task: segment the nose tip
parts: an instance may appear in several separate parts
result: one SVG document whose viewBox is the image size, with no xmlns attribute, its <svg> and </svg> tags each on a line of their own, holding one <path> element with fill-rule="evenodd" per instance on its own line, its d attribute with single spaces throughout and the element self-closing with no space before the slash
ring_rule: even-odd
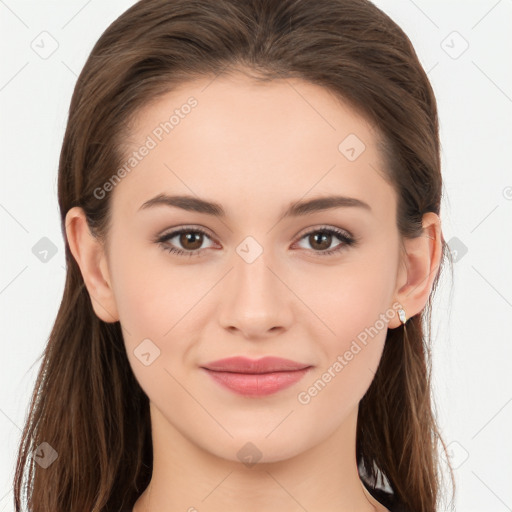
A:
<svg viewBox="0 0 512 512">
<path fill-rule="evenodd" d="M 226 283 L 226 287 L 222 294 L 220 320 L 225 329 L 233 333 L 242 332 L 248 338 L 258 338 L 276 335 L 287 328 L 292 319 L 290 301 L 293 296 L 276 273 L 267 265 L 262 257 L 249 264 L 242 260 L 231 277 Z"/>
</svg>

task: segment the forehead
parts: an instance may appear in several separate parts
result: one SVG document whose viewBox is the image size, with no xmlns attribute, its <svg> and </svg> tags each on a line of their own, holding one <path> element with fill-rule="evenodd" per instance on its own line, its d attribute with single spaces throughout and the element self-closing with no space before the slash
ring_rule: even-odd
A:
<svg viewBox="0 0 512 512">
<path fill-rule="evenodd" d="M 159 193 L 180 193 L 212 198 L 225 205 L 229 215 L 231 208 L 246 210 L 253 200 L 280 208 L 290 200 L 336 192 L 357 197 L 368 202 L 393 201 L 393 191 L 380 175 L 384 173 L 382 158 L 377 146 L 378 134 L 366 120 L 327 89 L 299 79 L 274 80 L 262 83 L 241 75 L 202 79 L 186 83 L 138 111 L 124 164 L 135 150 L 139 155 L 137 160 L 114 191 L 114 199 L 134 211 L 146 200 Z M 142 146 L 150 148 L 140 157 Z"/>
</svg>

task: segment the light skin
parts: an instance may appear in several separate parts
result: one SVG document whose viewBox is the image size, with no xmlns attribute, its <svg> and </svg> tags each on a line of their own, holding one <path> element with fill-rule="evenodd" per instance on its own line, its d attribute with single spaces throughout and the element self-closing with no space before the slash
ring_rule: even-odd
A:
<svg viewBox="0 0 512 512">
<path fill-rule="evenodd" d="M 430 212 L 423 217 L 424 235 L 401 241 L 396 225 L 396 192 L 383 177 L 383 164 L 372 125 L 325 89 L 298 79 L 259 84 L 242 75 L 196 80 L 169 93 L 141 111 L 132 136 L 133 149 L 140 147 L 158 125 L 193 95 L 199 103 L 112 191 L 112 222 L 108 250 L 90 234 L 81 208 L 71 208 L 66 217 L 66 230 L 71 251 L 79 265 L 97 316 L 106 322 L 120 321 L 131 368 L 150 401 L 154 455 L 150 500 L 146 489 L 135 505 L 134 512 L 216 511 L 363 512 L 387 510 L 365 490 L 358 475 L 355 457 L 357 406 L 371 383 L 381 357 L 387 330 L 401 325 L 393 305 L 400 302 L 409 317 L 421 312 L 427 301 L 441 256 L 440 217 Z M 245 397 L 221 387 L 198 368 L 207 362 L 236 355 L 258 358 L 271 354 L 314 366 L 306 377 L 291 387 L 265 397 Z M 306 405 L 298 400 L 298 394 L 308 390 L 348 349 L 359 334 L 388 312 L 385 325 L 362 348 Z M 158 194 L 189 195 L 221 204 L 225 218 L 163 205 L 140 209 L 141 205 Z M 365 201 L 371 208 L 348 206 L 317 211 L 303 216 L 280 218 L 290 203 L 337 194 Z M 351 133 L 367 146 L 352 162 L 337 147 Z M 145 338 L 159 348 L 160 356 L 146 367 L 134 352 Z M 236 249 L 249 235 L 263 252 L 249 264 Z M 250 468 L 236 454 L 248 441 L 258 448 L 262 458 Z M 351 247 L 333 234 L 322 242 L 321 228 L 339 228 L 359 240 Z M 177 235 L 160 245 L 154 238 L 183 227 L 197 236 L 190 241 Z M 191 257 L 168 253 L 162 245 L 199 253 Z M 321 251 L 343 247 L 339 252 L 321 256 Z M 193 228 L 202 228 L 208 235 L 197 234 Z"/>
</svg>

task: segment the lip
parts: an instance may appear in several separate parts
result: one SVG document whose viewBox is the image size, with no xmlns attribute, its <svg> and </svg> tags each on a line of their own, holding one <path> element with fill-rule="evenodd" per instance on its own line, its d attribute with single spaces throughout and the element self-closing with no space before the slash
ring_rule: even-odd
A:
<svg viewBox="0 0 512 512">
<path fill-rule="evenodd" d="M 218 383 L 236 393 L 247 396 L 265 396 L 279 391 L 291 386 L 297 382 L 309 371 L 312 366 L 286 359 L 270 356 L 255 360 L 244 357 L 232 357 L 211 362 L 200 367 Z"/>
<path fill-rule="evenodd" d="M 268 356 L 257 359 L 251 359 L 246 357 L 238 356 L 221 359 L 203 365 L 202 367 L 210 370 L 226 372 L 245 373 L 258 374 L 263 373 L 301 370 L 311 365 L 304 364 L 291 360 L 272 356 Z"/>
</svg>

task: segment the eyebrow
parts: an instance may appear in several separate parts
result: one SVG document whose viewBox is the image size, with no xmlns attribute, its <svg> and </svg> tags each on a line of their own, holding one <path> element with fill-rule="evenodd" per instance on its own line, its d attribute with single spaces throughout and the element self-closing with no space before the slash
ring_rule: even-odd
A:
<svg viewBox="0 0 512 512">
<path fill-rule="evenodd" d="M 217 217 L 226 218 L 226 213 L 223 207 L 218 203 L 192 196 L 184 195 L 176 195 L 172 196 L 165 194 L 160 194 L 145 202 L 140 206 L 139 210 L 146 209 L 157 206 L 163 206 L 176 207 L 188 211 L 211 215 Z M 281 218 L 302 216 L 329 209 L 344 207 L 358 207 L 371 212 L 371 206 L 360 199 L 338 195 L 332 196 L 320 197 L 308 200 L 291 202 Z"/>
</svg>

